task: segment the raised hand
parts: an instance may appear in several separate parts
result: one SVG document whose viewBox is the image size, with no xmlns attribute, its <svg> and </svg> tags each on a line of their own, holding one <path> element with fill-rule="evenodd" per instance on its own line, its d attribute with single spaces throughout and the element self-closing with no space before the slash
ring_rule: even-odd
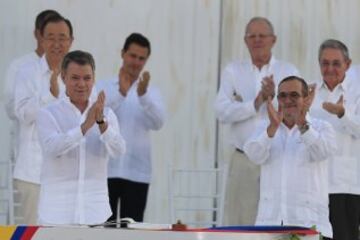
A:
<svg viewBox="0 0 360 240">
<path fill-rule="evenodd" d="M 145 71 L 142 75 L 142 76 L 139 81 L 137 89 L 138 96 L 142 96 L 146 93 L 150 79 L 150 75 L 148 71 Z"/>
<path fill-rule="evenodd" d="M 307 112 L 310 108 L 314 99 L 315 95 L 316 83 L 312 83 L 314 84 L 309 84 L 308 87 L 308 95 L 305 99 L 305 108 L 307 109 L 305 109 Z"/>
<path fill-rule="evenodd" d="M 264 77 L 261 83 L 261 89 L 263 97 L 264 100 L 268 99 L 269 95 L 272 99 L 275 95 L 275 84 L 273 80 L 273 75 L 269 75 L 271 76 Z"/>
<path fill-rule="evenodd" d="M 119 72 L 119 91 L 125 98 L 127 95 L 127 93 L 130 88 L 132 84 L 132 82 L 130 74 L 126 72 L 122 67 Z"/>
<path fill-rule="evenodd" d="M 326 102 L 325 101 L 322 105 L 323 109 L 324 109 L 330 113 L 336 115 L 340 118 L 345 114 L 344 101 L 343 95 L 341 95 L 336 103 Z"/>
<path fill-rule="evenodd" d="M 102 90 L 99 94 L 97 99 L 90 108 L 87 114 L 87 116 L 84 122 L 81 126 L 82 131 L 83 135 L 97 122 L 102 122 L 104 119 L 104 114 L 103 114 L 105 102 L 105 94 Z M 105 131 L 106 130 L 107 124 L 105 123 L 104 125 L 100 124 L 99 125 L 101 132 Z"/>
<path fill-rule="evenodd" d="M 58 98 L 60 92 L 59 88 L 58 77 L 60 73 L 60 72 L 59 68 L 54 68 L 51 75 L 50 80 L 50 91 L 52 95 L 56 98 Z"/>
<path fill-rule="evenodd" d="M 280 124 L 283 120 L 283 113 L 279 107 L 279 111 L 276 111 L 272 103 L 272 101 L 271 96 L 268 96 L 267 103 L 267 107 L 268 115 L 270 122 L 269 127 L 268 125 L 267 132 L 269 137 L 273 137 L 275 134 Z"/>
<path fill-rule="evenodd" d="M 97 122 L 99 122 L 103 121 L 104 117 L 103 110 L 104 112 L 105 100 L 105 95 L 104 91 L 101 91 L 98 96 L 97 101 L 93 104 L 95 104 L 96 111 L 95 112 L 95 118 Z"/>
<path fill-rule="evenodd" d="M 96 101 L 90 108 L 87 113 L 87 115 L 85 120 L 81 125 L 81 129 L 84 136 L 88 130 L 95 124 L 96 120 L 96 111 L 97 113 L 96 105 Z"/>
</svg>

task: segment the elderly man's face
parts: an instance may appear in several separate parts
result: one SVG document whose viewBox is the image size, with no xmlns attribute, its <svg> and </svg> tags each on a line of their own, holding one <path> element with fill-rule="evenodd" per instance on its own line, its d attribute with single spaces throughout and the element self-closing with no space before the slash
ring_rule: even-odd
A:
<svg viewBox="0 0 360 240">
<path fill-rule="evenodd" d="M 55 59 L 61 61 L 63 57 L 67 54 L 71 46 L 73 38 L 70 35 L 70 29 L 64 21 L 58 22 L 51 22 L 46 25 L 44 31 L 42 38 L 42 46 L 48 58 Z"/>
<path fill-rule="evenodd" d="M 66 70 L 62 74 L 63 79 L 66 87 L 66 93 L 70 99 L 70 101 L 76 105 L 82 105 L 87 103 L 91 93 L 94 83 L 94 73 L 90 64 L 80 65 L 74 62 L 70 62 Z"/>
<path fill-rule="evenodd" d="M 342 53 L 342 51 L 338 49 L 329 48 L 325 48 L 321 53 L 319 61 L 321 72 L 323 79 L 329 88 L 332 89 L 335 87 L 344 80 L 346 71 L 347 71 L 351 63 L 351 61 L 350 60 L 346 60 Z"/>
<path fill-rule="evenodd" d="M 289 81 L 284 82 L 279 86 L 278 90 L 278 94 L 277 97 L 280 109 L 283 111 L 284 115 L 284 120 L 288 123 L 295 123 L 297 119 L 304 107 L 305 101 L 304 102 L 304 97 L 302 91 L 302 85 L 300 81 L 295 80 L 291 80 Z"/>
<path fill-rule="evenodd" d="M 246 35 L 245 36 L 245 42 L 249 50 L 251 56 L 253 57 L 260 56 L 269 55 L 271 54 L 271 50 L 276 41 L 276 37 L 271 33 L 271 29 L 265 21 L 258 20 L 260 21 L 255 21 L 249 24 Z"/>
</svg>

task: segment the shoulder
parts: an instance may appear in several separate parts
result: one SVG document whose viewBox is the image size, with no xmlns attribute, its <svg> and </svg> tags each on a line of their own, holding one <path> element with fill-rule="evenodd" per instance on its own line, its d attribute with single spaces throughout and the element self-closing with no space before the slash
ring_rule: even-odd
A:
<svg viewBox="0 0 360 240">
<path fill-rule="evenodd" d="M 10 66 L 15 67 L 19 67 L 25 64 L 32 62 L 36 62 L 40 60 L 40 59 L 36 54 L 35 52 L 32 52 L 17 58 L 13 60 L 10 64 Z"/>
<path fill-rule="evenodd" d="M 225 70 L 237 70 L 251 67 L 251 63 L 250 60 L 244 60 L 236 59 L 238 60 L 234 60 L 226 65 L 224 69 Z"/>
<path fill-rule="evenodd" d="M 298 71 L 297 70 L 297 69 L 295 65 L 289 62 L 283 60 L 275 59 L 274 62 L 274 66 L 285 69 L 294 70 Z"/>
<path fill-rule="evenodd" d="M 310 124 L 313 128 L 318 130 L 325 129 L 333 129 L 331 124 L 327 121 L 323 119 L 312 117 L 308 117 L 308 120 Z"/>
<path fill-rule="evenodd" d="M 41 109 L 49 112 L 53 112 L 58 111 L 66 106 L 65 100 L 61 98 L 56 100 L 52 102 L 51 102 Z"/>
<path fill-rule="evenodd" d="M 39 72 L 39 61 L 29 61 L 25 62 L 20 63 L 22 64 L 17 65 L 17 76 L 33 77 L 33 76 L 36 77 Z"/>
<path fill-rule="evenodd" d="M 115 89 L 117 90 L 115 86 L 117 86 L 117 79 L 116 77 L 112 77 L 112 78 L 103 79 L 101 80 L 97 80 L 95 86 L 96 90 L 99 91 L 103 90 L 106 91 L 110 90 Z"/>
</svg>

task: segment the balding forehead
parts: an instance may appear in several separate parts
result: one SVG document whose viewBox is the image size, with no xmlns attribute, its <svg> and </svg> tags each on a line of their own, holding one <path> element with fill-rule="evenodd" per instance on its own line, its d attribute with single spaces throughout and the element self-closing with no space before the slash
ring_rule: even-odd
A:
<svg viewBox="0 0 360 240">
<path fill-rule="evenodd" d="M 268 28 L 271 34 L 274 34 L 274 29 L 272 24 L 268 19 L 261 17 L 255 17 L 251 19 L 246 26 L 245 33 L 245 34 L 248 33 L 248 30 L 251 24 L 256 23 L 264 23 Z"/>
</svg>

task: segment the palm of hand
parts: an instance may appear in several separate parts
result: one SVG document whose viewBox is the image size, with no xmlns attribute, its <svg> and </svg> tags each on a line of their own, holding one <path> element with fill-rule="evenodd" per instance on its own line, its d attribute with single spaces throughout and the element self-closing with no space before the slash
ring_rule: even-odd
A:
<svg viewBox="0 0 360 240">
<path fill-rule="evenodd" d="M 148 71 L 145 71 L 142 76 L 142 77 L 139 82 L 137 90 L 138 95 L 141 96 L 145 94 L 147 90 L 150 79 L 150 75 Z"/>
<path fill-rule="evenodd" d="M 270 100 L 268 100 L 267 107 L 269 119 L 270 120 L 270 124 L 274 126 L 279 126 L 283 119 L 283 115 L 282 111 L 276 111 Z"/>
<path fill-rule="evenodd" d="M 323 108 L 330 113 L 338 115 L 344 111 L 344 102 L 342 94 L 339 99 L 336 103 L 326 102 L 323 103 Z"/>
</svg>

